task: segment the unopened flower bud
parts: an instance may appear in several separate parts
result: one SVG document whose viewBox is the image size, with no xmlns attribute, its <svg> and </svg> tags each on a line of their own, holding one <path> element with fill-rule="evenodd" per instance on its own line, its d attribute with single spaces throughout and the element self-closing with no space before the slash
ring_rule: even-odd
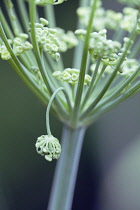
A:
<svg viewBox="0 0 140 210">
<path fill-rule="evenodd" d="M 41 135 L 43 136 L 38 137 L 36 144 L 35 144 L 37 152 L 41 155 L 45 157 L 46 160 L 51 161 L 54 159 L 58 159 L 61 153 L 61 146 L 57 138 L 56 138 L 51 135 L 52 136 L 45 135 Z"/>
</svg>

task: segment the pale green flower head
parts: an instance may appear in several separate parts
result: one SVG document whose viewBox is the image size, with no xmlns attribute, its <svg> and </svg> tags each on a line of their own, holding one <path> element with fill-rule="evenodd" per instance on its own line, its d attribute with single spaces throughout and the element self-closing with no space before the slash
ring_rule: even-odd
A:
<svg viewBox="0 0 140 210">
<path fill-rule="evenodd" d="M 96 31 L 98 31 L 104 28 L 105 28 L 105 10 L 102 6 L 101 8 L 100 5 L 98 5 L 99 7 L 96 9 L 94 22 L 93 25 L 93 29 Z M 77 10 L 77 14 L 79 18 L 80 23 L 85 26 L 87 26 L 89 22 L 89 16 L 91 9 L 90 7 L 79 7 Z"/>
<path fill-rule="evenodd" d="M 116 12 L 112 10 L 106 10 L 105 16 L 104 19 L 105 17 L 104 23 L 105 21 L 105 28 L 113 30 L 116 30 L 118 28 L 118 24 L 119 26 L 121 19 L 122 21 L 123 15 L 123 14 L 119 12 Z"/>
<path fill-rule="evenodd" d="M 60 52 L 66 52 L 67 50 L 72 48 L 78 45 L 78 40 L 74 33 L 71 31 L 70 30 L 66 32 L 62 29 L 60 28 L 56 28 L 57 30 L 57 37 L 59 41 L 60 44 L 59 49 Z"/>
<path fill-rule="evenodd" d="M 36 144 L 35 144 L 37 152 L 41 155 L 45 157 L 46 160 L 51 161 L 54 159 L 58 159 L 61 153 L 61 146 L 57 138 L 56 138 L 51 135 L 52 136 L 47 135 L 43 135 L 39 137 L 38 138 Z"/>
<path fill-rule="evenodd" d="M 53 74 L 53 78 L 54 77 L 58 80 L 64 82 L 70 83 L 72 85 L 78 84 L 80 71 L 79 69 L 71 68 L 66 68 L 63 72 L 59 71 L 55 71 Z M 91 76 L 87 74 L 85 74 L 84 83 L 84 85 L 89 85 L 91 81 Z"/>
<path fill-rule="evenodd" d="M 59 49 L 60 43 L 58 39 L 56 33 L 57 35 L 57 29 L 49 28 L 47 26 L 49 23 L 46 19 L 42 18 L 40 18 L 40 23 L 35 23 L 36 39 L 40 49 L 47 53 L 53 58 L 57 61 L 58 61 L 60 57 L 59 53 Z"/>
<path fill-rule="evenodd" d="M 112 10 L 106 10 L 101 6 L 103 5 L 99 4 L 97 9 L 96 9 L 94 21 L 93 26 L 93 30 L 95 31 L 99 31 L 105 28 L 108 29 L 112 30 L 116 30 L 118 27 L 123 17 L 123 14 L 120 12 L 116 12 Z M 79 7 L 77 10 L 77 14 L 79 18 L 80 23 L 85 26 L 87 26 L 89 21 L 90 11 L 91 11 L 91 7 Z"/>
<path fill-rule="evenodd" d="M 135 59 L 126 59 L 128 60 L 124 61 L 121 67 L 121 75 L 123 75 L 127 77 L 131 76 L 135 71 L 138 67 L 139 65 L 138 61 Z M 139 75 L 140 77 L 140 74 Z"/>
<path fill-rule="evenodd" d="M 132 73 L 133 75 L 134 73 L 138 67 L 139 65 L 138 61 L 135 59 L 129 59 L 129 58 L 125 60 L 120 67 L 120 69 L 117 74 L 118 77 L 121 78 L 125 78 L 123 77 L 127 78 L 131 77 Z M 105 69 L 105 73 L 110 74 L 113 72 L 114 68 L 113 66 L 107 66 L 106 71 Z M 138 79 L 140 76 L 140 72 L 137 76 Z M 131 83 L 129 83 L 129 88 L 131 85 Z"/>
<path fill-rule="evenodd" d="M 90 34 L 89 50 L 91 57 L 96 58 L 100 57 L 104 59 L 110 57 L 112 58 L 115 53 L 119 52 L 121 46 L 120 42 L 116 41 L 113 41 L 109 39 L 107 39 L 106 32 L 107 34 L 107 30 L 105 29 L 103 29 L 98 32 L 94 32 Z M 77 29 L 75 33 L 78 37 L 84 41 L 86 34 L 86 30 Z"/>
<path fill-rule="evenodd" d="M 120 23 L 120 27 L 124 30 L 130 32 L 131 32 L 136 24 L 137 20 L 137 15 L 138 17 L 139 10 L 128 7 L 125 7 L 123 10 L 123 14 L 124 14 L 122 19 Z"/>
<path fill-rule="evenodd" d="M 18 56 L 33 48 L 32 44 L 28 41 L 27 42 L 28 35 L 23 33 L 20 33 L 19 36 L 14 38 L 13 41 L 9 39 L 8 41 L 11 46 L 12 49 L 16 56 Z M 3 60 L 8 60 L 12 57 L 11 56 L 7 48 L 2 40 L 1 39 L 0 46 L 0 55 Z"/>
</svg>

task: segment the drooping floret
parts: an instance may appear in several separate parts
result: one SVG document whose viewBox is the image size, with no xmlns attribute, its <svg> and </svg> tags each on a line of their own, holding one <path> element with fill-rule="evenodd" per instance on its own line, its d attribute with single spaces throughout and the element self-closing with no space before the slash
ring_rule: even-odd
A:
<svg viewBox="0 0 140 210">
<path fill-rule="evenodd" d="M 36 144 L 35 144 L 37 152 L 41 155 L 45 157 L 46 160 L 51 161 L 53 160 L 51 159 L 58 159 L 61 153 L 61 146 L 57 138 L 56 138 L 51 135 L 52 136 L 45 135 L 41 135 L 43 136 L 38 137 Z"/>
</svg>

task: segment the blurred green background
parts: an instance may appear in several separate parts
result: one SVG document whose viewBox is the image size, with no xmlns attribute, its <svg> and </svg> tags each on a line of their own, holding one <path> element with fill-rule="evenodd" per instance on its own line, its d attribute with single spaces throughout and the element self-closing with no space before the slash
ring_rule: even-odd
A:
<svg viewBox="0 0 140 210">
<path fill-rule="evenodd" d="M 87 130 L 81 157 L 74 199 L 73 210 L 130 210 L 140 210 L 140 204 L 139 198 L 140 192 L 140 103 L 140 94 L 128 100 L 117 108 L 104 116 Z M 0 60 L 0 210 L 43 210 L 47 209 L 47 204 L 49 196 L 56 162 L 46 162 L 45 159 L 37 154 L 34 146 L 38 135 L 46 134 L 45 121 L 45 114 L 46 108 L 30 91 L 6 62 Z M 58 26 L 65 28 L 67 30 L 76 28 L 76 18 L 75 11 L 78 5 L 78 0 L 69 0 L 63 4 L 57 7 L 56 14 Z M 51 115 L 51 127 L 53 135 L 61 139 L 62 125 Z M 102 2 L 106 8 L 118 10 L 123 7 L 111 0 L 107 0 Z M 64 58 L 66 68 L 71 66 L 72 53 L 69 51 Z"/>
</svg>

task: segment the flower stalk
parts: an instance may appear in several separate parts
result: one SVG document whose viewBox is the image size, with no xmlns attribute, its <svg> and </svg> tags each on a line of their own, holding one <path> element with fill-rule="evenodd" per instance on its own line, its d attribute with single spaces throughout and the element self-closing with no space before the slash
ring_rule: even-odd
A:
<svg viewBox="0 0 140 210">
<path fill-rule="evenodd" d="M 81 151 L 85 132 L 85 128 L 83 127 L 75 129 L 69 128 L 71 127 L 64 126 L 63 131 L 61 145 L 62 143 L 62 153 L 57 163 L 53 184 L 48 207 L 48 210 L 55 210 L 53 209 L 62 210 L 69 210 L 71 209 L 74 191 L 76 179 L 78 168 Z"/>
</svg>

